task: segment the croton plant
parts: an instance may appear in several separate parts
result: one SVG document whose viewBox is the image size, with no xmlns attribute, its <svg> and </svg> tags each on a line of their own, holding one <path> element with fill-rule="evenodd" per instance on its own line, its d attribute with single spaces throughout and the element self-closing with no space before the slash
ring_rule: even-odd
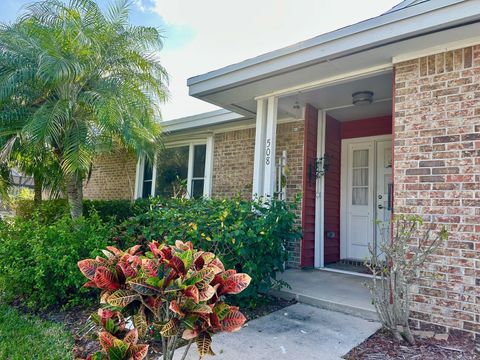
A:
<svg viewBox="0 0 480 360">
<path fill-rule="evenodd" d="M 89 356 L 87 360 L 105 359 L 118 360 L 128 359 L 139 360 L 147 356 L 148 344 L 137 344 L 139 339 L 143 339 L 147 333 L 161 336 L 163 360 L 172 360 L 180 338 L 188 341 L 182 359 L 185 359 L 191 344 L 195 341 L 201 359 L 206 355 L 214 355 L 211 346 L 212 334 L 222 331 L 231 332 L 239 330 L 243 325 L 246 319 L 237 307 L 226 304 L 223 299 L 225 294 L 237 294 L 247 288 L 251 279 L 249 275 L 238 273 L 234 270 L 226 270 L 220 260 L 212 253 L 194 249 L 192 243 L 179 241 L 173 247 L 153 241 L 149 245 L 150 250 L 142 254 L 138 245 L 124 251 L 109 246 L 103 252 L 105 256 L 79 261 L 78 266 L 89 281 L 83 286 L 101 289 L 100 299 L 101 309 L 91 317 L 102 328 L 98 336 L 102 351 Z"/>
</svg>

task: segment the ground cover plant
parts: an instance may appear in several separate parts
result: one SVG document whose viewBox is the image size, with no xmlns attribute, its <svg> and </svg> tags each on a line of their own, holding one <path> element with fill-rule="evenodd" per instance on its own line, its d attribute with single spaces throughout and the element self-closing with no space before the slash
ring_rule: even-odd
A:
<svg viewBox="0 0 480 360">
<path fill-rule="evenodd" d="M 238 294 L 248 287 L 251 279 L 247 274 L 239 273 L 232 269 L 226 270 L 222 262 L 212 253 L 194 249 L 192 242 L 177 241 L 174 246 L 162 244 L 155 241 L 149 243 L 150 251 L 143 254 L 138 250 L 142 247 L 138 244 L 124 252 L 110 246 L 104 252 L 105 257 L 81 260 L 77 265 L 88 280 L 85 286 L 101 289 L 100 300 L 102 307 L 92 316 L 95 322 L 103 328 L 98 335 L 102 351 L 91 355 L 86 359 L 142 359 L 146 357 L 149 345 L 138 343 L 149 331 L 161 337 L 163 360 L 172 360 L 180 337 L 189 342 L 182 358 L 185 359 L 191 344 L 195 341 L 201 358 L 207 355 L 214 355 L 211 345 L 213 334 L 222 331 L 232 332 L 240 329 L 246 319 L 237 307 L 228 305 L 224 300 L 224 295 Z"/>
</svg>

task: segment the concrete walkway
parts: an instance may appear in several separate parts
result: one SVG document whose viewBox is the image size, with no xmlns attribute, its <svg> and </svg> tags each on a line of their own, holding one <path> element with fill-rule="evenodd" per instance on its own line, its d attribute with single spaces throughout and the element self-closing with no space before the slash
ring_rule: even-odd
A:
<svg viewBox="0 0 480 360">
<path fill-rule="evenodd" d="M 271 360 L 275 359 L 330 360 L 338 360 L 350 350 L 362 342 L 380 328 L 379 323 L 341 313 L 309 306 L 304 304 L 296 304 L 250 322 L 237 333 L 222 333 L 214 336 L 212 348 L 217 355 L 216 357 L 206 357 L 215 360 Z M 198 360 L 198 355 L 195 344 L 186 359 L 190 360 Z M 179 360 L 184 350 L 179 348 L 174 360 Z"/>
<path fill-rule="evenodd" d="M 289 299 L 295 299 L 300 302 L 322 308 L 341 312 L 357 316 L 369 320 L 377 320 L 378 318 L 374 307 L 372 303 L 370 293 L 363 283 L 371 281 L 371 278 L 363 276 L 320 270 L 301 270 L 291 269 L 281 273 L 277 274 L 279 279 L 286 281 L 292 289 L 284 288 L 280 291 L 275 291 L 271 293 L 278 297 Z"/>
</svg>

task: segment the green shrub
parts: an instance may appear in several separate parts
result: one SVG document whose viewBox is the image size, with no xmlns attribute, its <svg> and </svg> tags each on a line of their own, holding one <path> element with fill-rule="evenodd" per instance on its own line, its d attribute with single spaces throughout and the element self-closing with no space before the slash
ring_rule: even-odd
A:
<svg viewBox="0 0 480 360">
<path fill-rule="evenodd" d="M 95 257 L 108 243 L 111 227 L 111 223 L 105 223 L 93 212 L 89 218 L 81 218 L 74 221 L 68 215 L 62 217 L 51 224 L 44 224 L 37 215 L 28 220 L 17 217 L 0 222 L 0 291 L 8 302 L 18 300 L 32 308 L 44 308 L 52 306 L 74 305 L 91 296 L 92 292 L 86 289 L 78 290 L 83 282 L 83 277 L 77 270 L 76 262 L 86 257 Z"/>
<path fill-rule="evenodd" d="M 236 298 L 242 306 L 255 306 L 258 300 L 258 293 L 265 293 L 273 287 L 282 284 L 275 280 L 275 272 L 284 270 L 284 263 L 288 257 L 285 247 L 287 241 L 300 236 L 296 223 L 296 216 L 293 211 L 297 205 L 274 201 L 267 207 L 255 201 L 248 201 L 237 198 L 229 200 L 201 200 L 174 199 L 166 200 L 156 199 L 150 210 L 128 220 L 114 229 L 114 239 L 119 247 L 125 248 L 137 244 L 145 244 L 152 240 L 174 244 L 176 240 L 191 241 L 195 247 L 217 254 L 228 268 L 234 268 L 240 272 L 248 273 L 252 278 L 251 286 Z"/>
<path fill-rule="evenodd" d="M 128 218 L 147 211 L 150 206 L 150 199 L 140 199 L 135 201 L 125 200 L 84 200 L 83 205 L 84 216 L 88 218 L 94 211 L 104 221 L 114 220 L 119 223 Z M 35 216 L 39 216 L 40 221 L 49 224 L 53 223 L 65 215 L 69 214 L 69 208 L 66 199 L 57 199 L 55 200 L 46 200 L 41 202 L 41 204 L 36 204 L 31 200 L 20 200 L 15 203 L 15 207 L 16 215 L 24 219 L 31 219 Z"/>
<path fill-rule="evenodd" d="M 57 199 L 55 200 L 49 200 L 43 201 L 39 204 L 37 204 L 32 200 L 19 200 L 15 201 L 14 206 L 15 212 L 18 217 L 26 220 L 30 220 L 36 217 L 43 223 L 53 223 L 57 220 L 61 218 L 68 213 L 68 202 L 64 199 Z"/>
</svg>

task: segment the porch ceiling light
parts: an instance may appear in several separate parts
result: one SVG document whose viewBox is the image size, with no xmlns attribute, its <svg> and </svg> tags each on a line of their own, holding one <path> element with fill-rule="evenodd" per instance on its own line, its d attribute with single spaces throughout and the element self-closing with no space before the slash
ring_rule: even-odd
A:
<svg viewBox="0 0 480 360">
<path fill-rule="evenodd" d="M 361 92 L 356 92 L 352 94 L 353 104 L 357 106 L 368 105 L 370 105 L 373 101 L 373 97 L 374 93 L 371 91 L 359 91 Z"/>
</svg>

